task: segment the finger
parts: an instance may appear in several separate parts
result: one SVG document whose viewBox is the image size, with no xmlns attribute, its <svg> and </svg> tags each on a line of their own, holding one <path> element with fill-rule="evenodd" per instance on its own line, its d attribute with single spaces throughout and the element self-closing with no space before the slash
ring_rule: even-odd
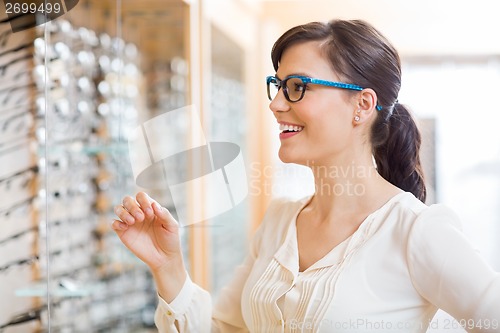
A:
<svg viewBox="0 0 500 333">
<path fill-rule="evenodd" d="M 128 229 L 128 224 L 122 221 L 118 220 L 113 220 L 112 226 L 111 226 L 113 230 L 118 231 L 116 232 L 124 231 Z"/>
<path fill-rule="evenodd" d="M 114 211 L 117 216 L 123 222 L 128 224 L 132 224 L 135 223 L 135 218 L 130 214 L 128 210 L 126 210 L 122 205 L 118 205 L 114 207 Z"/>
<path fill-rule="evenodd" d="M 126 196 L 123 200 L 123 205 L 128 212 L 134 217 L 136 222 L 142 222 L 144 219 L 144 214 L 141 209 L 138 203 L 135 199 L 130 196 Z"/>
<path fill-rule="evenodd" d="M 169 211 L 169 210 L 163 207 L 156 202 L 153 202 L 152 205 L 155 215 L 156 215 L 165 227 L 177 227 L 178 225 L 177 221 L 175 220 Z"/>
<path fill-rule="evenodd" d="M 139 192 L 136 196 L 136 200 L 139 204 L 146 217 L 150 217 L 150 218 L 154 216 L 154 213 L 152 208 L 151 205 L 153 201 L 145 192 Z"/>
</svg>

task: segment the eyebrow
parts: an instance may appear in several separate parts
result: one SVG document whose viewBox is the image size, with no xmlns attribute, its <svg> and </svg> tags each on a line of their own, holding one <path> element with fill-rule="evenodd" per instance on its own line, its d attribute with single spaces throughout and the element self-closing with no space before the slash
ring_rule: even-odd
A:
<svg viewBox="0 0 500 333">
<path fill-rule="evenodd" d="M 304 72 L 295 72 L 297 73 L 292 73 L 286 76 L 285 78 L 292 76 L 304 76 L 309 78 L 313 78 L 314 77 Z M 275 76 L 277 79 L 282 80 L 277 74 L 276 72 Z"/>
</svg>

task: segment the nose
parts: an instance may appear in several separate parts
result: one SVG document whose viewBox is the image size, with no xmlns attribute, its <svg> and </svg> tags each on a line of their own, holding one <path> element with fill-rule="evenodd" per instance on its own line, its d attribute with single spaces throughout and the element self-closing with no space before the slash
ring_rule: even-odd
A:
<svg viewBox="0 0 500 333">
<path fill-rule="evenodd" d="M 269 107 L 272 112 L 276 115 L 277 112 L 288 112 L 290 109 L 290 104 L 287 100 L 284 95 L 283 89 L 280 89 L 272 101 L 270 102 Z"/>
</svg>

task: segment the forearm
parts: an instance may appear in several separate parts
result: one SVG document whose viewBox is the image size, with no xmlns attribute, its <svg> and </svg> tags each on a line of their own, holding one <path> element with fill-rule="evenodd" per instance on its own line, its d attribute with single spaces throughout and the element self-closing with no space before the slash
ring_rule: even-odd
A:
<svg viewBox="0 0 500 333">
<path fill-rule="evenodd" d="M 151 270 L 154 281 L 157 288 L 157 291 L 161 298 L 165 300 L 167 303 L 171 303 L 180 292 L 186 280 L 187 276 L 184 264 L 182 258 L 174 259 L 169 265 L 166 265 L 161 268 L 155 270 Z"/>
</svg>

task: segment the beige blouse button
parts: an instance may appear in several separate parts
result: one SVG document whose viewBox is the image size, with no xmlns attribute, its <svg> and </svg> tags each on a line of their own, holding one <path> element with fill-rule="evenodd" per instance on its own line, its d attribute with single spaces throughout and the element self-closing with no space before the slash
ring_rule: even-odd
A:
<svg viewBox="0 0 500 333">
<path fill-rule="evenodd" d="M 279 325 L 282 326 L 283 325 L 283 321 L 281 318 L 279 321 Z"/>
<path fill-rule="evenodd" d="M 167 310 L 167 315 L 170 316 L 174 315 L 173 314 L 170 310 L 168 312 Z"/>
</svg>

